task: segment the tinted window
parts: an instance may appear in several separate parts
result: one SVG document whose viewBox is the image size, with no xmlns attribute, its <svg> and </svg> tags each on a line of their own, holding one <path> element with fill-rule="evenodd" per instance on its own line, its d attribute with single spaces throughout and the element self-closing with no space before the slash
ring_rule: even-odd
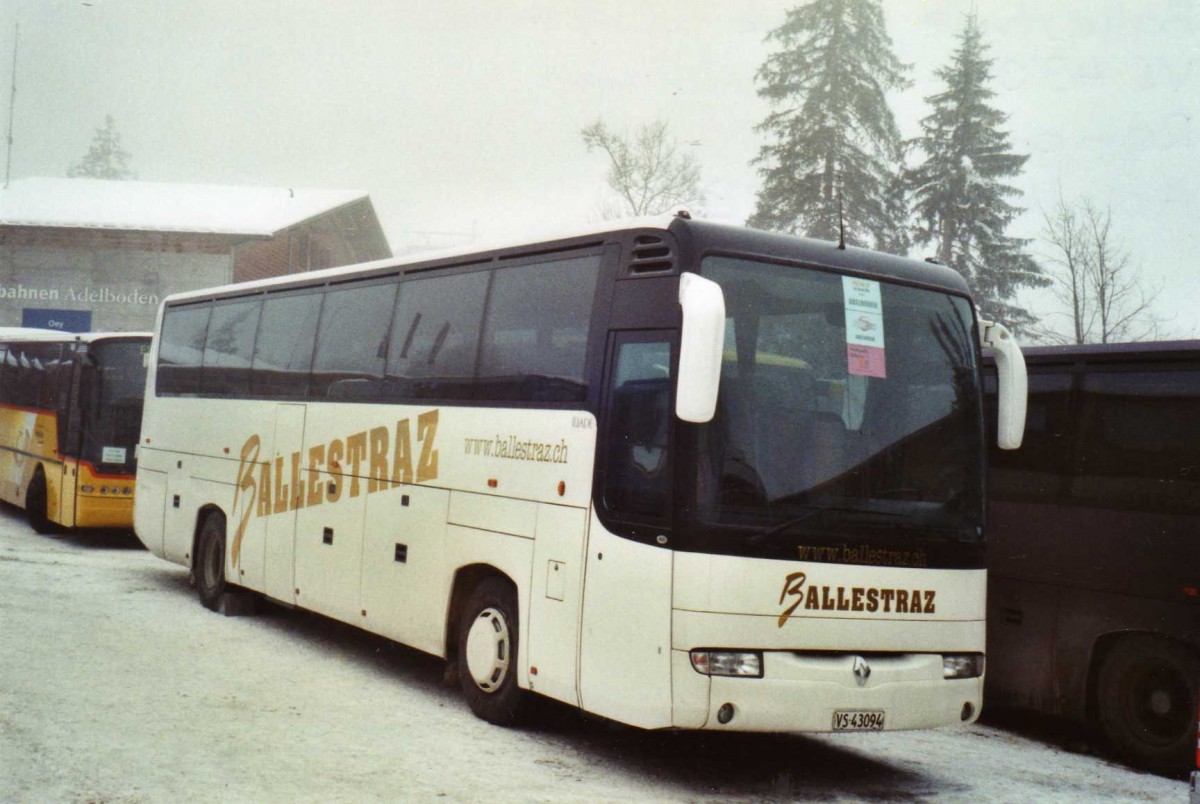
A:
<svg viewBox="0 0 1200 804">
<path fill-rule="evenodd" d="M 139 435 L 145 389 L 146 366 L 143 359 L 149 347 L 148 342 L 131 340 L 105 340 L 94 344 L 89 348 L 90 358 L 85 364 L 81 379 L 80 413 L 83 424 L 81 457 L 108 472 L 132 473 L 136 468 L 134 454 Z"/>
<path fill-rule="evenodd" d="M 199 379 L 211 306 L 205 304 L 192 306 L 168 308 L 165 312 L 158 353 L 157 392 L 161 394 L 194 394 L 200 391 Z"/>
<path fill-rule="evenodd" d="M 1021 448 L 1016 450 L 995 449 L 997 404 L 995 371 L 991 370 L 987 378 L 987 436 L 993 447 L 989 455 L 990 465 L 989 478 L 991 495 L 998 499 L 1050 499 L 1066 495 L 1069 453 L 1071 446 L 1070 391 L 1072 379 L 1067 366 L 1059 370 L 1030 369 L 1029 389 L 1024 437 Z"/>
<path fill-rule="evenodd" d="M 55 343 L 32 344 L 26 349 L 35 372 L 36 398 L 32 400 L 35 407 L 44 410 L 51 410 L 55 408 L 62 345 Z"/>
<path fill-rule="evenodd" d="M 668 440 L 670 417 L 670 343 L 663 341 L 622 343 L 617 356 L 610 411 L 604 498 L 606 506 L 611 513 L 621 518 L 662 519 L 668 514 L 670 475 L 668 468 Z"/>
<path fill-rule="evenodd" d="M 5 368 L 4 381 L 6 388 L 6 400 L 8 404 L 18 407 L 31 407 L 31 375 L 30 366 L 23 344 L 11 344 L 8 349 Z"/>
<path fill-rule="evenodd" d="M 249 392 L 249 375 L 262 300 L 256 298 L 251 300 L 244 300 L 214 305 L 208 325 L 203 358 L 203 393 L 207 395 L 226 396 L 242 396 Z"/>
<path fill-rule="evenodd" d="M 480 329 L 489 275 L 488 271 L 405 281 L 403 285 L 391 334 L 387 370 L 391 393 L 401 397 L 420 398 L 467 399 L 471 397 Z"/>
<path fill-rule="evenodd" d="M 274 398 L 302 398 L 306 395 L 322 298 L 320 292 L 297 295 L 268 297 L 264 303 L 252 367 L 251 391 L 253 395 Z"/>
<path fill-rule="evenodd" d="M 52 409 L 57 377 L 57 367 L 61 344 L 27 343 L 23 344 L 10 344 L 4 359 L 3 375 L 1 381 L 4 385 L 4 400 L 6 404 L 33 409 Z"/>
<path fill-rule="evenodd" d="M 1200 510 L 1200 418 L 1196 413 L 1200 403 L 1200 371 L 1095 371 L 1084 376 L 1074 495 L 1085 502 L 1104 506 L 1150 510 Z"/>
<path fill-rule="evenodd" d="M 376 283 L 333 287 L 326 292 L 320 319 L 309 396 L 316 398 L 366 399 L 378 394 L 379 382 L 384 376 L 389 332 L 396 296 L 395 282 L 384 284 Z"/>
<path fill-rule="evenodd" d="M 552 401 L 576 401 L 586 398 L 585 357 L 593 299 L 600 258 L 593 256 L 517 267 L 506 267 L 496 271 L 488 304 L 479 373 L 480 396 L 486 399 Z"/>
</svg>

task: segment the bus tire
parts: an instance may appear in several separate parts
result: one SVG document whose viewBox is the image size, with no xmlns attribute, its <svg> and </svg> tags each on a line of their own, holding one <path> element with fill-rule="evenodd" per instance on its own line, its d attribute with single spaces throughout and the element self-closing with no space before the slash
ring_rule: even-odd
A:
<svg viewBox="0 0 1200 804">
<path fill-rule="evenodd" d="M 54 523 L 48 518 L 48 496 L 46 480 L 42 471 L 38 468 L 27 489 L 25 497 L 25 508 L 27 520 L 34 531 L 40 534 L 49 534 L 55 532 Z"/>
<path fill-rule="evenodd" d="M 197 538 L 195 568 L 194 573 L 200 601 L 206 608 L 214 611 L 218 610 L 222 597 L 227 592 L 227 583 L 225 577 L 225 517 L 216 511 L 206 515 Z"/>
<path fill-rule="evenodd" d="M 517 683 L 518 629 L 518 613 L 515 589 L 507 579 L 493 576 L 481 581 L 470 593 L 463 608 L 458 633 L 458 658 L 460 685 L 469 706 L 476 716 L 495 725 L 511 726 L 521 722 L 528 695 Z"/>
<path fill-rule="evenodd" d="M 1180 647 L 1159 638 L 1140 636 L 1120 640 L 1102 661 L 1097 683 L 1098 720 L 1103 732 L 1121 757 L 1140 768 L 1161 772 L 1172 772 L 1190 765 L 1195 745 L 1197 701 L 1197 681 L 1200 676 L 1200 661 Z"/>
</svg>

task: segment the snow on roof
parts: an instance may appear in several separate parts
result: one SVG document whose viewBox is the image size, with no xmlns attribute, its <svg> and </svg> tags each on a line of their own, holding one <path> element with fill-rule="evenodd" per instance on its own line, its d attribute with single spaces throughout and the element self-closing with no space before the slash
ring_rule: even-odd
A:
<svg viewBox="0 0 1200 804">
<path fill-rule="evenodd" d="M 60 227 L 115 230 L 269 236 L 328 211 L 367 197 L 366 191 L 272 188 L 237 186 L 176 184 L 135 181 L 38 177 L 12 181 L 6 189 L 0 189 L 0 226 Z"/>
</svg>

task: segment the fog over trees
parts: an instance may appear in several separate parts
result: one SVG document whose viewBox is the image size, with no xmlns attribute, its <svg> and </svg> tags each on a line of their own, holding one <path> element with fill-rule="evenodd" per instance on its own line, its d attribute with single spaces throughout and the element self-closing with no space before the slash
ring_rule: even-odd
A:
<svg viewBox="0 0 1200 804">
<path fill-rule="evenodd" d="M 1016 331 L 1028 331 L 1037 319 L 1014 300 L 1019 288 L 1047 286 L 1040 267 L 1026 251 L 1030 241 L 1006 235 L 1006 230 L 1022 210 L 1008 201 L 1023 195 L 1017 187 L 1004 181 L 1018 176 L 1029 156 L 1013 154 L 1002 126 L 1008 117 L 993 105 L 991 65 L 976 17 L 969 15 L 950 63 L 936 73 L 946 86 L 942 92 L 926 99 L 933 111 L 921 121 L 921 135 L 912 142 L 921 160 L 905 174 L 905 184 L 912 197 L 915 244 L 934 246 L 937 260 L 961 273 L 973 289 L 981 312 L 987 319 L 1003 321 Z"/>
<path fill-rule="evenodd" d="M 459 243 L 542 227 L 565 228 L 590 217 L 654 212 L 684 205 L 711 218 L 838 241 L 946 263 L 966 276 L 984 312 L 1022 330 L 1022 340 L 1126 339 L 1189 334 L 1197 282 L 1185 256 L 1195 249 L 1185 165 L 1195 161 L 1195 77 L 1185 57 L 1190 16 L 1172 3 L 1134 12 L 1114 0 L 1085 15 L 1083 2 L 1039 5 L 1029 0 L 951 4 L 904 0 L 777 0 L 732 11 L 714 4 L 683 8 L 665 4 L 574 7 L 558 13 L 486 8 L 456 0 L 421 15 L 401 4 L 366 4 L 357 15 L 304 7 L 291 10 L 284 47 L 266 48 L 248 32 L 269 26 L 271 15 L 253 3 L 229 10 L 216 0 L 191 0 L 159 15 L 150 0 L 64 5 L 21 0 L 0 12 L 7 29 L 21 22 L 20 69 L 1 38 L 0 82 L 9 66 L 20 78 L 12 177 L 56 175 L 256 186 L 348 187 L 366 189 L 400 251 Z M 1109 216 L 1107 230 L 1127 258 L 1125 307 L 1144 308 L 1130 326 L 1108 292 L 1107 325 L 1077 323 L 1056 274 L 1056 248 L 1039 210 L 1053 210 L 1058 187 Z M 327 51 L 327 65 L 308 58 L 329 41 L 358 41 L 368 45 Z M 441 36 L 450 29 L 463 31 L 451 48 Z M 1182 322 L 1165 328 L 1161 308 Z M 587 30 L 586 42 L 563 34 Z M 973 122 L 953 117 L 973 108 Z M 616 30 L 622 47 L 607 45 Z"/>
<path fill-rule="evenodd" d="M 906 86 L 909 68 L 894 56 L 880 0 L 811 0 L 787 12 L 785 21 L 765 37 L 770 51 L 757 74 L 760 96 L 769 101 L 773 111 L 755 128 L 765 141 L 755 162 L 762 184 L 748 225 L 835 241 L 844 234 L 845 242 L 916 257 L 929 257 L 958 271 L 970 284 L 982 316 L 1003 322 L 1029 340 L 1085 342 L 1147 339 L 1159 335 L 1162 321 L 1151 310 L 1157 294 L 1146 288 L 1135 259 L 1116 241 L 1111 212 L 1088 200 L 1046 215 L 1043 238 L 1049 251 L 1050 272 L 1034 257 L 1034 240 L 1011 235 L 1009 229 L 1022 212 L 1020 179 L 1029 155 L 1014 152 L 1006 128 L 1005 98 L 998 99 L 988 45 L 976 13 L 967 13 L 955 47 L 936 75 L 944 88 L 925 99 L 930 112 L 918 122 L 919 135 L 902 144 L 888 95 Z M 1057 309 L 1043 316 L 1030 310 L 1028 300 L 1050 301 Z M 1070 336 L 1055 328 L 1063 319 L 1070 322 Z"/>
<path fill-rule="evenodd" d="M 783 24 L 769 33 L 766 41 L 777 49 L 769 55 L 758 72 L 759 95 L 771 103 L 772 111 L 756 128 L 767 139 L 754 162 L 763 181 L 749 225 L 836 241 L 844 233 L 845 243 L 882 248 L 893 244 L 901 226 L 891 194 L 901 160 L 900 135 L 885 93 L 906 86 L 905 67 L 894 55 L 878 0 L 815 0 L 789 11 Z"/>
<path fill-rule="evenodd" d="M 88 178 L 122 180 L 136 179 L 137 175 L 130 167 L 131 155 L 122 148 L 119 134 L 116 129 L 112 115 L 106 115 L 104 126 L 96 129 L 89 149 L 79 162 L 70 166 L 67 171 L 67 176 L 71 178 Z"/>
</svg>

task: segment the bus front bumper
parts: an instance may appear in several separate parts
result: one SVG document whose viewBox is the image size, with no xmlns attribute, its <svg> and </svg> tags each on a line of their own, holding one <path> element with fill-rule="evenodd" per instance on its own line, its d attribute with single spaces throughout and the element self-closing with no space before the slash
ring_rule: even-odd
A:
<svg viewBox="0 0 1200 804">
<path fill-rule="evenodd" d="M 818 732 L 921 729 L 972 722 L 978 718 L 982 701 L 983 678 L 945 679 L 942 654 L 857 655 L 852 653 L 810 654 L 785 651 L 767 651 L 762 653 L 762 677 L 704 676 L 694 670 L 687 651 L 672 651 L 676 684 L 674 717 L 677 727 L 766 732 Z"/>
<path fill-rule="evenodd" d="M 133 508 L 134 504 L 132 495 L 114 495 L 80 494 L 76 499 L 75 526 L 82 528 L 133 528 Z"/>
</svg>

